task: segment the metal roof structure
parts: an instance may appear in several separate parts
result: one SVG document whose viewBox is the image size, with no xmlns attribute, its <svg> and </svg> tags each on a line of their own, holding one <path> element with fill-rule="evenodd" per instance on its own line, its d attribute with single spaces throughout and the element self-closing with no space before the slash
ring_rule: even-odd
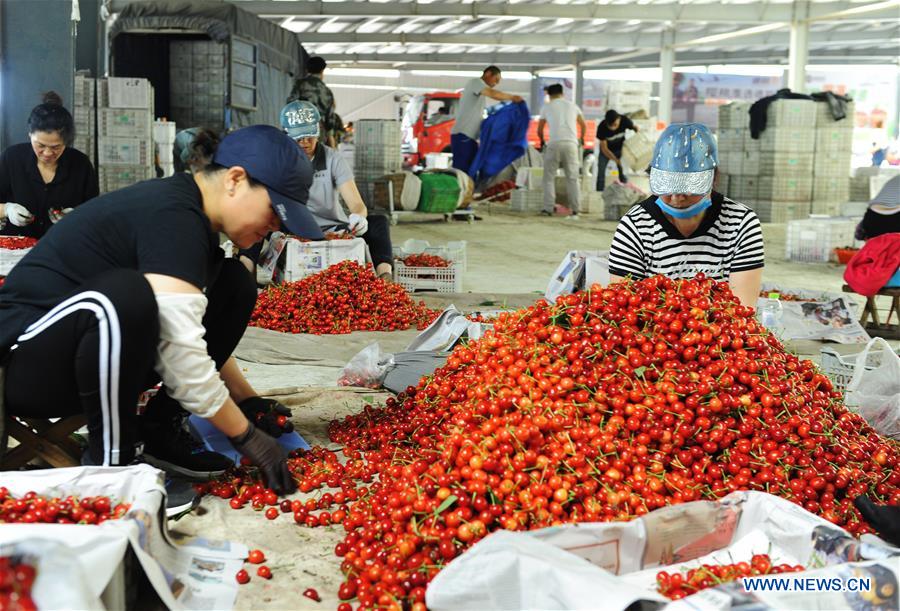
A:
<svg viewBox="0 0 900 611">
<path fill-rule="evenodd" d="M 675 66 L 710 63 L 787 64 L 791 24 L 808 23 L 809 63 L 900 64 L 900 0 L 797 0 L 756 2 L 743 0 L 319 0 L 227 0 L 234 5 L 275 22 L 295 33 L 308 52 L 349 67 L 420 69 L 472 69 L 493 63 L 511 69 L 542 70 L 575 66 L 613 68 L 659 65 L 662 47 L 675 49 Z M 108 0 L 111 11 L 126 5 L 128 0 Z"/>
</svg>

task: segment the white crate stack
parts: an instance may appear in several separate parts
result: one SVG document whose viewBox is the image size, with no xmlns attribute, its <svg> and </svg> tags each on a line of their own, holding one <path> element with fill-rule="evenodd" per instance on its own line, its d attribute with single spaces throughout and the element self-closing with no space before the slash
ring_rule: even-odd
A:
<svg viewBox="0 0 900 611">
<path fill-rule="evenodd" d="M 759 140 L 754 140 L 750 137 L 749 124 L 749 102 L 736 101 L 719 107 L 718 117 L 717 144 L 719 160 L 719 181 L 716 186 L 718 190 L 732 199 L 750 205 L 758 199 L 760 165 Z"/>
<path fill-rule="evenodd" d="M 75 128 L 75 137 L 71 146 L 88 156 L 93 166 L 97 168 L 96 149 L 96 79 L 82 73 L 76 73 L 74 84 L 74 94 L 72 106 L 72 111 Z"/>
<path fill-rule="evenodd" d="M 99 89 L 100 104 L 97 113 L 99 184 L 101 193 L 113 191 L 155 176 L 153 137 L 153 88 L 145 78 L 112 78 L 100 80 Z"/>
<path fill-rule="evenodd" d="M 153 125 L 153 139 L 159 164 L 163 171 L 163 177 L 171 176 L 175 173 L 174 160 L 174 144 L 177 131 L 176 123 L 164 120 L 156 120 Z"/>
<path fill-rule="evenodd" d="M 402 170 L 401 123 L 394 120 L 362 119 L 356 122 L 354 129 L 355 150 L 354 165 L 354 175 L 364 201 L 371 207 L 374 203 L 374 180 Z"/>
<path fill-rule="evenodd" d="M 652 83 L 648 82 L 626 81 L 613 81 L 607 84 L 606 97 L 606 109 L 612 109 L 621 114 L 630 113 L 642 110 L 649 113 L 652 88 Z"/>
<path fill-rule="evenodd" d="M 851 162 L 855 106 L 851 103 L 847 105 L 845 118 L 836 121 L 831 113 L 829 105 L 823 102 L 817 103 L 815 137 L 814 185 L 811 212 L 815 214 L 834 216 L 840 215 L 843 205 L 851 199 L 850 168 Z"/>
<path fill-rule="evenodd" d="M 171 118 L 175 123 L 184 127 L 206 127 L 218 132 L 224 130 L 224 115 L 228 75 L 226 69 L 226 58 L 227 46 L 211 40 L 176 40 L 169 43 L 170 103 Z"/>
<path fill-rule="evenodd" d="M 809 100 L 779 99 L 770 104 L 767 110 L 767 126 L 758 139 L 760 152 L 760 160 L 757 201 L 752 205 L 762 222 L 782 222 L 806 218 L 811 210 L 813 179 L 812 173 L 815 147 L 816 102 Z"/>
</svg>

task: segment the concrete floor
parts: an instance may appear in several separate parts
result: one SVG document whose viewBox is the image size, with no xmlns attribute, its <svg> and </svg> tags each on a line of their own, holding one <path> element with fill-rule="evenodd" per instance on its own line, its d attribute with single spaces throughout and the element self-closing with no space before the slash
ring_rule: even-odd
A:
<svg viewBox="0 0 900 611">
<path fill-rule="evenodd" d="M 411 216 L 405 217 L 392 229 L 392 240 L 397 245 L 410 238 L 427 240 L 433 245 L 440 245 L 452 240 L 467 240 L 468 269 L 463 280 L 464 291 L 481 292 L 518 293 L 544 291 L 551 275 L 568 250 L 604 250 L 609 248 L 617 223 L 584 215 L 577 221 L 569 221 L 562 217 L 547 218 L 504 211 L 495 206 L 493 211 L 479 210 L 478 214 L 483 220 L 470 224 L 458 221 L 418 220 Z M 843 267 L 835 264 L 813 264 L 784 261 L 786 224 L 763 224 L 766 252 L 766 266 L 763 281 L 799 288 L 841 292 Z"/>
</svg>

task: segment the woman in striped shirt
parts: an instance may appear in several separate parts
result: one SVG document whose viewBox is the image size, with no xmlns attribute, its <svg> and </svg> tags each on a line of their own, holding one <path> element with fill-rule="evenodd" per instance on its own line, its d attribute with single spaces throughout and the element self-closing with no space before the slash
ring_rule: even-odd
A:
<svg viewBox="0 0 900 611">
<path fill-rule="evenodd" d="M 655 147 L 650 176 L 650 185 L 653 196 L 631 208 L 621 220 L 614 235 L 609 256 L 611 278 L 613 282 L 628 276 L 639 279 L 659 274 L 674 278 L 689 278 L 701 273 L 718 280 L 727 281 L 742 304 L 754 308 L 760 289 L 764 257 L 763 239 L 759 219 L 747 206 L 730 200 L 712 190 L 718 166 L 715 140 L 707 127 L 698 123 L 671 124 L 660 137 Z"/>
</svg>

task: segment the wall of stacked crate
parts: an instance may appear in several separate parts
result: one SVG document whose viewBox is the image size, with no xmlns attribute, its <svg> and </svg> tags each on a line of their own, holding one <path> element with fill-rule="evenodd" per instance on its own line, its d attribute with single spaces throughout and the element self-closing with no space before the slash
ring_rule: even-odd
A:
<svg viewBox="0 0 900 611">
<path fill-rule="evenodd" d="M 512 211 L 536 214 L 542 210 L 544 194 L 543 185 L 543 167 L 527 167 L 523 166 L 517 170 L 525 176 L 517 176 L 516 184 L 520 186 L 511 193 L 510 207 Z M 595 191 L 596 182 L 593 176 L 584 173 L 579 179 L 579 186 L 581 191 L 580 202 L 580 213 L 603 215 L 603 204 L 602 193 Z M 555 187 L 556 203 L 567 207 L 567 181 L 560 168 L 555 179 Z"/>
<path fill-rule="evenodd" d="M 834 121 L 827 104 L 808 100 L 786 100 L 774 101 L 767 109 L 767 126 L 758 139 L 751 138 L 749 128 L 749 102 L 735 102 L 719 107 L 718 143 L 720 170 L 718 189 L 730 197 L 754 207 L 762 222 L 781 222 L 805 218 L 810 214 L 839 216 L 850 197 L 849 171 L 852 145 L 853 105 L 848 106 L 846 119 Z"/>
<path fill-rule="evenodd" d="M 354 162 L 354 174 L 357 185 L 364 200 L 369 207 L 375 207 L 374 189 L 374 181 L 386 175 L 396 173 L 402 169 L 401 135 L 401 123 L 395 120 L 361 119 L 355 123 L 354 130 L 355 149 Z"/>
<path fill-rule="evenodd" d="M 170 119 L 184 128 L 197 127 L 207 127 L 217 132 L 224 131 L 224 115 L 228 77 L 226 69 L 227 46 L 210 40 L 177 40 L 169 42 L 170 94 Z"/>
<path fill-rule="evenodd" d="M 75 87 L 72 105 L 72 112 L 75 125 L 75 136 L 72 147 L 88 156 L 95 170 L 97 166 L 96 151 L 96 80 L 84 73 L 77 73 L 74 82 Z"/>
<path fill-rule="evenodd" d="M 606 84 L 606 98 L 604 111 L 612 109 L 622 114 L 644 111 L 649 113 L 650 107 L 650 98 L 652 90 L 652 83 L 648 82 L 628 81 L 611 81 Z"/>
<path fill-rule="evenodd" d="M 156 151 L 156 156 L 164 177 L 172 176 L 175 172 L 174 161 L 174 150 L 175 136 L 177 132 L 176 123 L 165 120 L 156 120 L 153 125 L 153 140 Z"/>
<path fill-rule="evenodd" d="M 98 174 L 101 193 L 113 191 L 155 176 L 153 136 L 152 128 L 154 120 L 153 89 L 147 79 L 123 78 L 101 79 L 98 85 L 97 135 L 98 149 Z"/>
<path fill-rule="evenodd" d="M 855 111 L 854 103 L 848 104 L 845 110 L 846 117 L 836 122 L 827 103 L 816 103 L 816 123 L 815 131 L 816 143 L 813 173 L 814 181 L 811 213 L 818 215 L 841 216 L 845 205 L 850 199 L 850 172 Z"/>
</svg>

